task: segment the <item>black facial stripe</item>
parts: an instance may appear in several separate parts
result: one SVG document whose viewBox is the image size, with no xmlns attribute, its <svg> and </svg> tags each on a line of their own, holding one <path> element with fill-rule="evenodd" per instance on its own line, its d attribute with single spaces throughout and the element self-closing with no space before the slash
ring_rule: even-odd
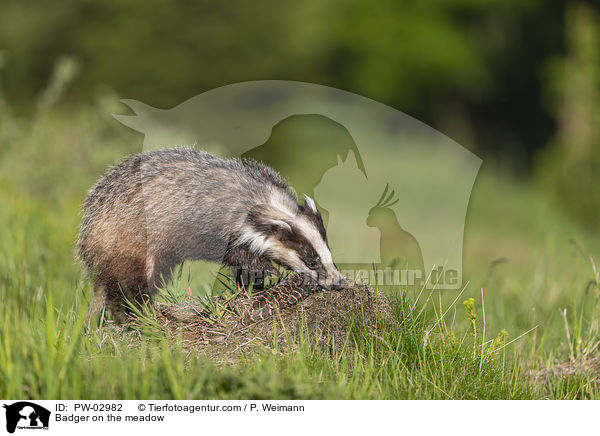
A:
<svg viewBox="0 0 600 436">
<path fill-rule="evenodd" d="M 250 212 L 247 217 L 247 222 L 257 231 L 263 234 L 275 237 L 286 247 L 296 252 L 300 260 L 310 269 L 317 272 L 320 275 L 326 276 L 326 271 L 317 252 L 313 247 L 311 243 L 304 235 L 294 228 L 291 222 L 288 224 L 292 225 L 292 231 L 272 224 L 268 222 L 261 210 L 255 209 Z M 320 213 L 316 213 L 308 208 L 300 206 L 300 213 L 305 216 L 316 229 L 327 245 L 327 239 L 325 230 Z M 289 268 L 289 266 L 284 264 L 279 260 L 275 260 L 279 263 Z"/>
<path fill-rule="evenodd" d="M 315 250 L 311 248 L 297 250 L 298 255 L 301 260 L 309 269 L 314 270 L 323 269 L 318 255 Z"/>
<path fill-rule="evenodd" d="M 285 234 L 280 240 L 284 246 L 295 251 L 302 262 L 310 269 L 319 273 L 321 273 L 325 271 L 318 254 L 308 239 L 303 235 L 297 231 L 293 231 L 293 232 Z"/>
</svg>

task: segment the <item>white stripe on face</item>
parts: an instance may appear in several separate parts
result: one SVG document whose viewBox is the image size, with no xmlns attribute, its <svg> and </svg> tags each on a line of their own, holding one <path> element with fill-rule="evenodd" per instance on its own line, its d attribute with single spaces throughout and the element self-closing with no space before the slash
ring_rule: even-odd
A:
<svg viewBox="0 0 600 436">
<path fill-rule="evenodd" d="M 272 190 L 270 198 L 270 204 L 276 216 L 275 219 L 293 219 L 297 212 L 297 203 L 290 198 L 286 192 L 285 194 L 278 190 Z"/>
<path fill-rule="evenodd" d="M 305 238 L 312 246 L 318 255 L 322 264 L 327 272 L 327 276 L 326 280 L 327 284 L 331 284 L 341 279 L 341 275 L 334 264 L 331 253 L 321 234 L 312 222 L 303 216 L 297 216 L 294 222 L 296 228 L 298 228 Z"/>
</svg>

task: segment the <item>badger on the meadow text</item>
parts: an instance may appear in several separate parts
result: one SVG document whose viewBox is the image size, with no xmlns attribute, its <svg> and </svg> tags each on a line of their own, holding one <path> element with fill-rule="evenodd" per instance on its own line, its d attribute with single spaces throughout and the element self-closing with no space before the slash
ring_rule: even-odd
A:
<svg viewBox="0 0 600 436">
<path fill-rule="evenodd" d="M 303 206 L 298 203 L 296 196 L 276 171 L 256 161 L 235 159 L 224 160 L 208 153 L 186 148 L 178 148 L 143 153 L 130 156 L 107 172 L 90 191 L 83 207 L 84 215 L 78 242 L 78 253 L 94 281 L 94 298 L 88 317 L 100 309 L 104 302 L 116 319 L 122 321 L 124 297 L 140 302 L 170 278 L 172 268 L 186 260 L 205 260 L 223 263 L 230 266 L 239 286 L 247 286 L 251 278 L 277 272 L 271 261 L 304 275 L 326 289 L 341 289 L 345 283 L 332 259 L 321 215 L 312 199 L 306 196 Z"/>
</svg>

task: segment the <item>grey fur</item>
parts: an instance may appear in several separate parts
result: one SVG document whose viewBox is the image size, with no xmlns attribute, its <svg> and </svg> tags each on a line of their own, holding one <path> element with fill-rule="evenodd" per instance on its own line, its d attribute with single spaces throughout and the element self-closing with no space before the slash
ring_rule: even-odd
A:
<svg viewBox="0 0 600 436">
<path fill-rule="evenodd" d="M 249 284 L 240 271 L 253 273 L 258 270 L 268 273 L 276 271 L 270 261 L 276 259 L 263 253 L 258 253 L 239 239 L 249 224 L 249 216 L 264 216 L 267 224 L 269 219 L 279 219 L 276 211 L 270 211 L 273 195 L 277 197 L 280 204 L 297 214 L 308 214 L 307 209 L 298 204 L 294 193 L 274 170 L 260 163 L 236 159 L 224 160 L 205 152 L 182 148 L 149 152 L 130 156 L 107 172 L 90 191 L 83 207 L 84 215 L 78 242 L 78 254 L 94 278 L 94 303 L 90 309 L 90 315 L 101 306 L 103 299 L 117 320 L 123 320 L 122 304 L 124 296 L 139 302 L 153 294 L 161 276 L 168 280 L 173 267 L 185 260 L 206 260 L 225 263 L 237 269 L 236 277 L 241 285 Z M 266 224 L 261 231 L 269 233 L 278 231 Z M 317 223 L 321 216 L 310 217 Z M 307 241 L 295 241 L 300 247 Z"/>
</svg>

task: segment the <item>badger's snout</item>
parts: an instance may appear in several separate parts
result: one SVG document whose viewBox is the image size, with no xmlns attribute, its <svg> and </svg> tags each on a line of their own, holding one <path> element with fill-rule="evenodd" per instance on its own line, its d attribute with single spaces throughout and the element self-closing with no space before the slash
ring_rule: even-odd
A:
<svg viewBox="0 0 600 436">
<path fill-rule="evenodd" d="M 346 281 L 342 278 L 341 278 L 331 285 L 330 289 L 333 290 L 338 290 L 342 289 L 346 287 Z"/>
<path fill-rule="evenodd" d="M 340 273 L 336 271 L 336 274 L 331 275 L 327 276 L 324 280 L 319 280 L 319 284 L 324 288 L 330 290 L 339 290 L 344 288 L 347 286 L 346 282 L 343 277 Z"/>
</svg>

